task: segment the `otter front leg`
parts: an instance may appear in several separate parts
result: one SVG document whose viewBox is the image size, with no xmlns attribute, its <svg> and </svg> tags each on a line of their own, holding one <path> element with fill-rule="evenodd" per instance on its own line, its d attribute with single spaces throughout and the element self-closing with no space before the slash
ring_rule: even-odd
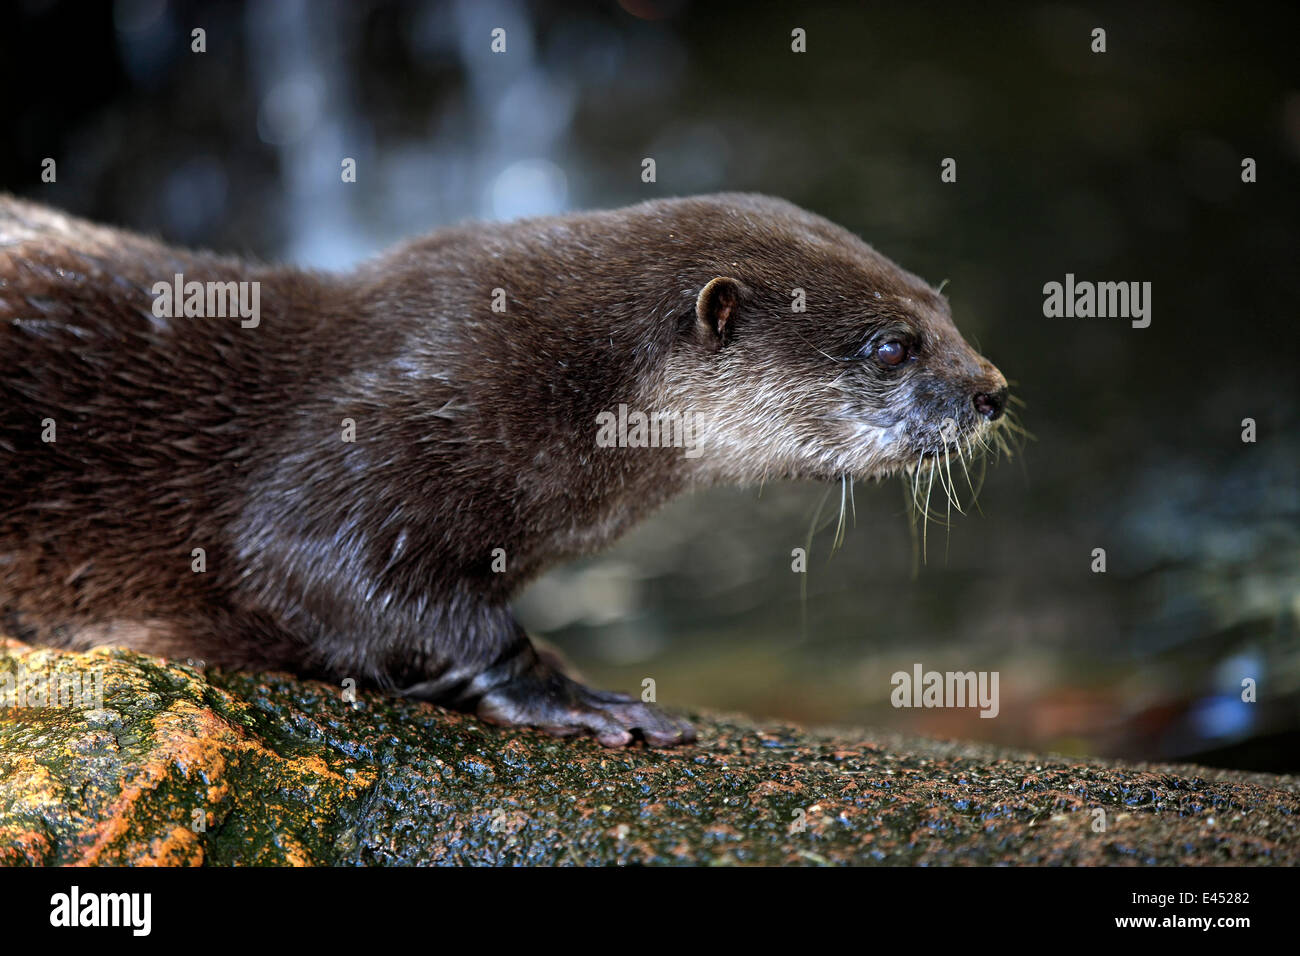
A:
<svg viewBox="0 0 1300 956">
<path fill-rule="evenodd" d="M 439 676 L 402 690 L 405 695 L 427 699 L 472 712 L 493 724 L 534 726 L 556 736 L 592 734 L 603 746 L 616 747 L 629 745 L 638 734 L 651 746 L 666 747 L 695 740 L 694 727 L 628 695 L 592 690 L 563 674 L 556 665 L 540 656 L 525 633 L 511 617 L 513 639 L 494 662 L 480 669 L 470 665 L 450 666 Z"/>
</svg>

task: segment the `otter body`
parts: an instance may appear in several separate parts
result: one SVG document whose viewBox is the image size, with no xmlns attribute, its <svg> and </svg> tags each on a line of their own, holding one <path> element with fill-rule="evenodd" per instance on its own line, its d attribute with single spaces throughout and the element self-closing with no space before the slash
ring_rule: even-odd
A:
<svg viewBox="0 0 1300 956">
<path fill-rule="evenodd" d="M 881 477 L 943 451 L 945 420 L 968 445 L 1001 413 L 1006 381 L 956 333 L 945 299 L 841 228 L 785 202 L 746 194 L 650 202 L 614 211 L 445 229 L 402 245 L 346 274 L 324 275 L 183 250 L 0 196 L 0 608 L 5 626 L 20 638 L 79 649 L 108 643 L 235 668 L 282 668 L 335 679 L 349 676 L 478 713 L 488 720 L 596 735 L 605 744 L 671 744 L 692 738 L 690 726 L 639 701 L 582 687 L 537 654 L 508 609 L 509 596 L 552 563 L 600 548 L 675 494 L 696 486 L 790 478 Z M 676 447 L 609 447 L 597 442 L 599 418 L 620 407 L 694 418 L 697 455 Z M 163 287 L 183 283 L 257 283 L 257 321 L 158 307 Z M 791 311 L 793 289 L 804 289 L 806 312 Z"/>
</svg>

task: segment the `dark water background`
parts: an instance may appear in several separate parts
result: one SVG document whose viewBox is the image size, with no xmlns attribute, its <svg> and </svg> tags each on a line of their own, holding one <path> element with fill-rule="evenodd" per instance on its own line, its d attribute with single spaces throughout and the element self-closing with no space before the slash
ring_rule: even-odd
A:
<svg viewBox="0 0 1300 956">
<path fill-rule="evenodd" d="M 0 69 L 6 95 L 0 189 L 187 244 L 323 267 L 344 267 L 402 237 L 466 218 L 505 218 L 728 188 L 781 195 L 851 228 L 908 269 L 946 287 L 960 329 L 1012 378 L 1033 443 L 990 470 L 977 513 L 929 531 L 928 561 L 916 571 L 900 483 L 856 488 L 856 519 L 832 558 L 833 525 L 816 535 L 806 582 L 789 567 L 826 490 L 813 485 L 715 491 L 677 502 L 604 555 L 550 573 L 519 604 L 526 624 L 565 648 L 590 679 L 630 689 L 652 676 L 661 700 L 825 723 L 862 723 L 1069 752 L 1300 771 L 1300 414 L 1296 401 L 1300 107 L 1294 5 L 667 4 L 608 4 L 263 2 L 213 5 L 145 0 L 104 5 L 26 0 L 9 6 L 0 35 Z M 971 710 L 901 710 L 889 706 L 891 673 L 925 669 L 1000 672 L 1001 714 L 987 721 Z M 1081 279 L 1152 282 L 1153 322 L 1144 330 L 1119 319 L 1045 319 L 1042 286 L 1069 273 Z M 359 182 L 339 183 L 340 157 L 358 159 Z M 44 156 L 58 159 L 58 183 L 39 183 Z M 508 54 L 491 54 L 489 32 L 507 28 Z M 208 53 L 189 52 L 190 29 L 206 28 Z M 958 159 L 958 183 L 940 183 L 942 158 Z M 658 183 L 639 181 L 643 156 L 657 159 Z M 1091 29 L 1107 29 L 1107 53 L 1089 52 Z M 808 53 L 790 52 L 791 28 L 807 30 Z M 1241 182 L 1242 157 L 1258 161 L 1258 183 Z M 1091 573 L 1091 552 L 1106 548 L 1108 573 Z M 1258 702 L 1240 701 L 1242 679 L 1257 681 Z M 1241 421 L 1257 421 L 1258 442 L 1242 443 Z M 836 487 L 822 519 L 839 514 Z"/>
</svg>

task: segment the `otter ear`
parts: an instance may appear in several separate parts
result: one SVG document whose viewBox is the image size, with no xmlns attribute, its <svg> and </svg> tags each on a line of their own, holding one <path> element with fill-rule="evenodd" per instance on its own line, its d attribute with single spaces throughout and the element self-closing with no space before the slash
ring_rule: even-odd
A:
<svg viewBox="0 0 1300 956">
<path fill-rule="evenodd" d="M 696 328 L 698 337 L 704 342 L 718 347 L 728 342 L 734 330 L 734 320 L 740 303 L 743 287 L 737 279 L 723 276 L 718 276 L 709 281 L 698 294 L 696 305 Z"/>
</svg>

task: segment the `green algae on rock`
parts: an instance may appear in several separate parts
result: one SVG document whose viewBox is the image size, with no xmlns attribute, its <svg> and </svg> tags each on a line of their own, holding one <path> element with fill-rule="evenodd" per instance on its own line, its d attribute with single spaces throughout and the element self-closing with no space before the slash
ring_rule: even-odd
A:
<svg viewBox="0 0 1300 956">
<path fill-rule="evenodd" d="M 1300 783 L 1293 778 L 1169 766 L 1124 766 L 906 738 L 869 731 L 813 731 L 738 717 L 694 714 L 701 742 L 674 750 L 607 750 L 586 739 L 555 739 L 532 731 L 498 728 L 434 706 L 361 691 L 353 703 L 332 686 L 276 674 L 217 673 L 120 650 L 67 653 L 0 639 L 0 688 L 62 675 L 75 687 L 103 680 L 101 706 L 0 706 L 0 865 L 110 864 L 216 865 L 501 864 L 1070 864 L 1289 864 L 1300 862 Z"/>
</svg>

